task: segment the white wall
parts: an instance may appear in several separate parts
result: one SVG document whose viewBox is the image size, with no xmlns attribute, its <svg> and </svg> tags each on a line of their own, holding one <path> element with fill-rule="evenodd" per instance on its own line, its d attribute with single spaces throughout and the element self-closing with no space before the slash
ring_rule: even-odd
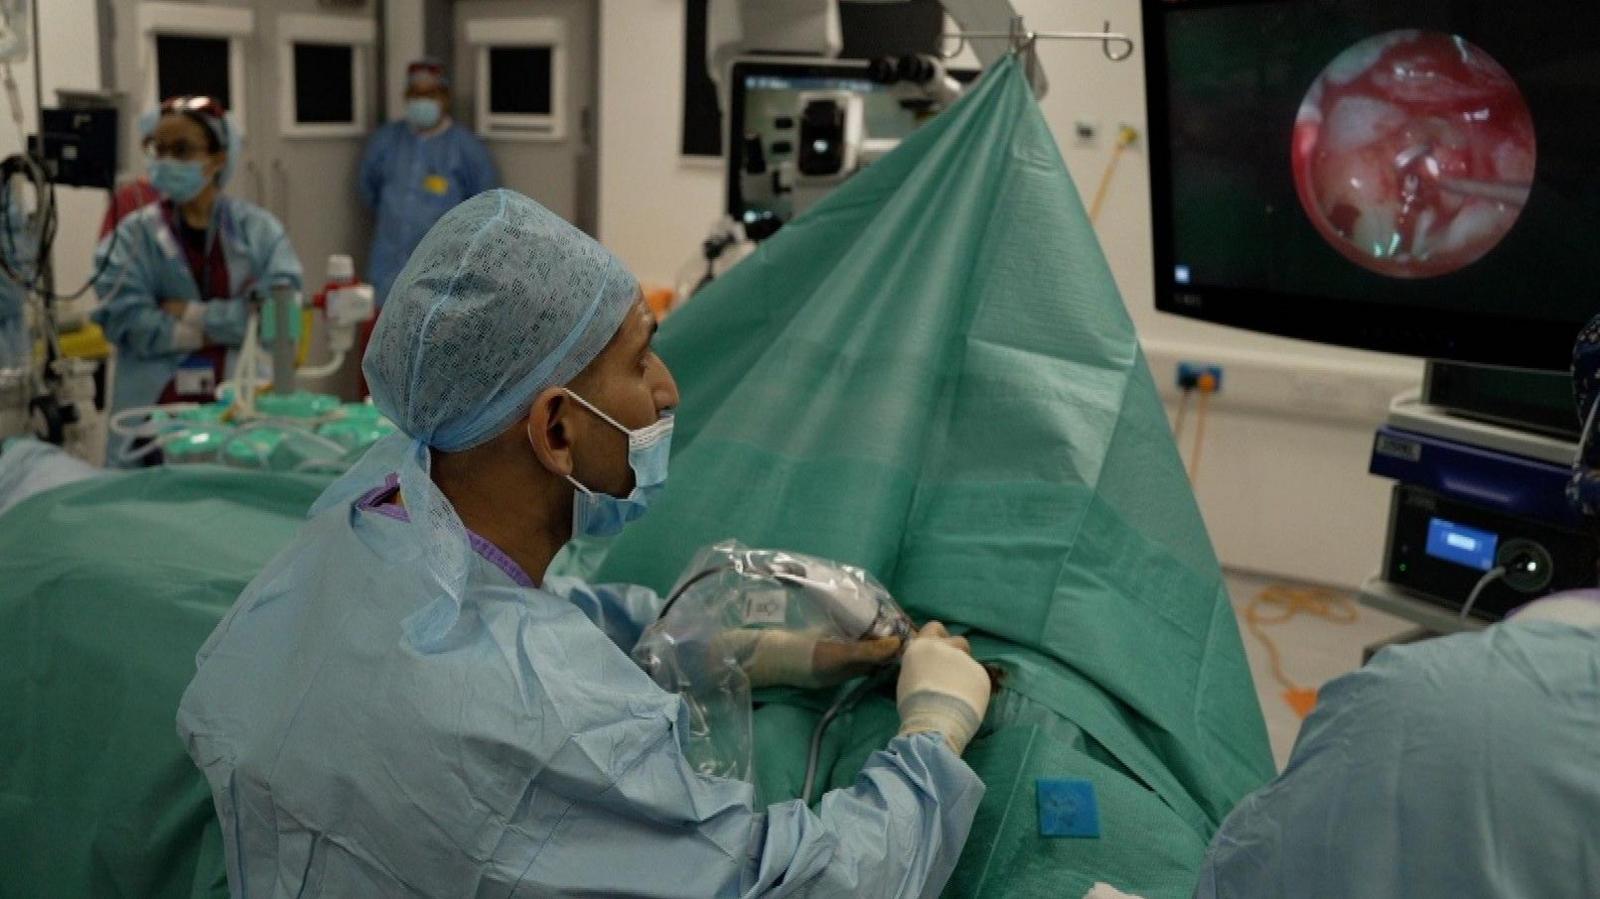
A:
<svg viewBox="0 0 1600 899">
<path fill-rule="evenodd" d="M 630 266 L 642 281 L 670 285 L 680 267 L 690 260 L 722 210 L 724 171 L 720 160 L 684 159 L 678 153 L 682 103 L 684 0 L 601 0 L 599 29 L 599 174 L 598 237 Z"/>
<path fill-rule="evenodd" d="M 1387 484 L 1366 474 L 1372 429 L 1382 418 L 1389 396 L 1421 380 L 1419 362 L 1251 334 L 1160 314 L 1154 310 L 1148 167 L 1142 138 L 1120 163 L 1098 226 L 1102 243 L 1159 383 L 1169 390 L 1179 359 L 1224 364 L 1224 391 L 1212 404 L 1196 492 L 1220 555 L 1227 565 L 1317 582 L 1354 585 L 1379 568 L 1387 508 Z M 683 0 L 603 0 L 601 11 L 600 238 L 644 279 L 666 283 L 692 254 L 721 208 L 722 168 L 680 159 L 677 152 L 681 94 Z M 1121 122 L 1146 132 L 1139 0 L 1011 0 L 1034 30 L 1094 30 L 1104 21 L 1136 37 L 1140 51 L 1122 64 L 1105 60 L 1096 44 L 1045 42 L 1039 52 L 1052 89 L 1041 105 L 1087 204 L 1099 183 Z M 1080 143 L 1073 130 L 1080 119 L 1098 126 L 1098 139 Z"/>
<path fill-rule="evenodd" d="M 45 106 L 56 106 L 55 90 L 59 88 L 97 89 L 101 86 L 97 4 L 94 0 L 38 0 L 40 47 L 31 48 L 40 55 Z M 57 192 L 59 218 L 55 271 L 57 291 L 78 290 L 92 273 L 92 255 L 107 202 L 104 191 L 61 187 Z M 22 101 L 25 131 L 37 132 L 34 80 L 34 57 L 12 67 Z M 10 106 L 0 99 L 0 158 L 21 150 L 21 139 L 11 121 Z"/>
<path fill-rule="evenodd" d="M 402 117 L 405 107 L 404 96 L 407 84 L 407 69 L 410 63 L 424 55 L 425 9 L 423 0 L 382 0 L 384 24 L 384 72 L 385 118 L 391 120 Z"/>
</svg>

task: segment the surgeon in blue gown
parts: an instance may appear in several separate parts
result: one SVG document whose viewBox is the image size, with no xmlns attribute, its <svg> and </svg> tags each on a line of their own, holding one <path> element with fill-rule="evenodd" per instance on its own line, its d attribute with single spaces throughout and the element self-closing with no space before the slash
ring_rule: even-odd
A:
<svg viewBox="0 0 1600 899">
<path fill-rule="evenodd" d="M 498 185 L 498 177 L 488 150 L 471 131 L 451 118 L 448 80 L 440 63 L 425 59 L 410 63 L 407 74 L 405 119 L 386 124 L 370 137 L 360 168 L 359 187 L 361 199 L 376 217 L 368 274 L 380 304 L 384 302 L 394 279 L 429 229 L 449 209 L 468 198 Z"/>
<path fill-rule="evenodd" d="M 1282 775 L 1237 806 L 1214 837 L 1202 873 L 1195 899 L 1382 896 L 1434 899 L 1521 897 L 1565 899 L 1600 896 L 1600 602 L 1600 589 L 1568 591 L 1527 604 L 1487 630 L 1385 649 L 1368 665 L 1325 686 Z M 1595 529 L 1600 517 L 1600 325 L 1599 316 L 1580 332 L 1572 358 L 1577 420 L 1584 425 L 1568 491 L 1568 503 Z"/>
<path fill-rule="evenodd" d="M 680 697 L 660 690 L 626 655 L 662 604 L 649 590 L 545 577 L 550 560 L 574 534 L 611 535 L 644 513 L 665 485 L 677 386 L 650 346 L 655 324 L 632 276 L 600 246 L 525 196 L 494 190 L 459 205 L 433 228 L 399 276 L 364 363 L 376 405 L 402 430 L 374 448 L 318 501 L 304 530 L 248 587 L 202 649 L 178 714 L 179 733 L 212 787 L 234 896 L 934 897 L 942 890 L 966 839 L 984 785 L 959 757 L 985 714 L 990 682 L 963 642 L 931 622 L 904 646 L 898 685 L 901 732 L 869 760 L 852 787 L 827 794 L 814 811 L 797 800 L 757 809 L 750 784 L 698 774 L 685 758 L 688 717 Z M 799 640 L 758 648 L 749 670 L 761 684 L 837 682 L 887 661 L 901 649 L 898 639 L 823 646 Z"/>
<path fill-rule="evenodd" d="M 1326 685 L 1282 776 L 1235 807 L 1211 843 L 1195 899 L 1394 897 L 1413 899 L 1493 899 L 1500 896 L 1581 899 L 1600 895 L 1600 649 L 1600 590 L 1576 591 L 1536 602 L 1487 630 L 1386 649 L 1364 668 Z"/>
</svg>

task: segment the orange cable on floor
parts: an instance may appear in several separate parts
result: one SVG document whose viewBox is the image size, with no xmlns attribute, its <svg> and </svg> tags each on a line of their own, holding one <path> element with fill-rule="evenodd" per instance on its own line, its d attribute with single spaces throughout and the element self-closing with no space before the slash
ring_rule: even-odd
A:
<svg viewBox="0 0 1600 899">
<path fill-rule="evenodd" d="M 1308 614 L 1338 625 L 1348 625 L 1357 621 L 1358 613 L 1354 604 L 1347 595 L 1327 588 L 1272 585 L 1265 589 L 1246 606 L 1244 613 L 1246 627 L 1267 652 L 1271 677 L 1284 690 L 1282 696 L 1286 703 L 1302 719 L 1309 715 L 1317 702 L 1317 689 L 1300 686 L 1285 672 L 1281 651 L 1263 627 L 1285 623 L 1301 614 Z M 1262 610 L 1269 607 L 1277 610 L 1275 614 L 1265 616 Z"/>
</svg>

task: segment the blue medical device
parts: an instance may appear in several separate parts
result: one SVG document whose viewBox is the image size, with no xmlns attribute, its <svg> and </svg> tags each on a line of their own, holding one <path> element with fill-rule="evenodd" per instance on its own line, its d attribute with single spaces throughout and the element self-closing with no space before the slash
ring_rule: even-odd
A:
<svg viewBox="0 0 1600 899">
<path fill-rule="evenodd" d="M 1487 572 L 1495 566 L 1496 554 L 1499 538 L 1497 534 L 1468 527 L 1438 517 L 1430 518 L 1425 552 L 1430 556 Z"/>
<path fill-rule="evenodd" d="M 1395 481 L 1382 581 L 1409 596 L 1457 613 L 1475 596 L 1468 615 L 1482 621 L 1496 621 L 1518 606 L 1554 591 L 1595 586 L 1600 549 L 1581 516 L 1566 501 L 1565 490 L 1576 445 L 1568 438 L 1516 429 L 1456 414 L 1412 396 L 1395 401 L 1387 423 L 1374 436 L 1370 473 Z"/>
</svg>

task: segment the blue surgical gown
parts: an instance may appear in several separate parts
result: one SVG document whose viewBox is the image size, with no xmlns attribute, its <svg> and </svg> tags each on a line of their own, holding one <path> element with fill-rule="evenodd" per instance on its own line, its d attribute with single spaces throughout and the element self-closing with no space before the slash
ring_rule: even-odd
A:
<svg viewBox="0 0 1600 899">
<path fill-rule="evenodd" d="M 97 276 L 94 287 L 103 304 L 91 314 L 118 349 L 112 411 L 154 404 L 189 352 L 175 347 L 176 319 L 162 311 L 161 302 L 170 299 L 205 301 L 203 326 L 207 341 L 235 348 L 243 342 L 252 305 L 250 294 L 281 285 L 302 289 L 303 275 L 300 261 L 280 222 L 268 210 L 225 194 L 217 199 L 215 213 L 217 238 L 227 264 L 231 290 L 228 297 L 205 297 L 168 222 L 163 204 L 150 204 L 124 217 L 111 235 L 103 237 L 96 251 Z"/>
<path fill-rule="evenodd" d="M 611 897 L 936 896 L 956 863 L 984 787 L 937 734 L 897 738 L 870 759 L 853 787 L 828 794 L 815 812 L 796 800 L 757 811 L 749 784 L 699 775 L 686 761 L 681 741 L 688 724 L 682 699 L 659 689 L 625 654 L 661 603 L 647 590 L 604 588 L 551 578 L 543 590 L 524 586 L 480 542 L 457 626 L 441 646 L 424 653 L 402 638 L 402 621 L 432 598 L 420 562 L 402 548 L 401 523 L 356 503 L 318 516 L 250 585 L 199 653 L 197 674 L 180 703 L 178 730 L 211 785 L 234 896 L 607 896 Z"/>
<path fill-rule="evenodd" d="M 1384 650 L 1366 667 L 1326 686 L 1282 776 L 1238 805 L 1212 841 L 1196 896 L 1202 899 L 1401 897 L 1408 899 L 1470 899 L 1496 897 L 1559 899 L 1600 896 L 1600 632 L 1553 622 L 1502 623 L 1485 631 Z"/>
<path fill-rule="evenodd" d="M 381 304 L 386 297 L 390 286 L 425 234 L 446 211 L 463 201 L 499 185 L 493 161 L 483 143 L 465 127 L 455 122 L 439 133 L 422 136 L 404 122 L 391 122 L 374 133 L 368 142 L 360 170 L 359 187 L 362 200 L 377 216 L 367 275 Z"/>
</svg>

